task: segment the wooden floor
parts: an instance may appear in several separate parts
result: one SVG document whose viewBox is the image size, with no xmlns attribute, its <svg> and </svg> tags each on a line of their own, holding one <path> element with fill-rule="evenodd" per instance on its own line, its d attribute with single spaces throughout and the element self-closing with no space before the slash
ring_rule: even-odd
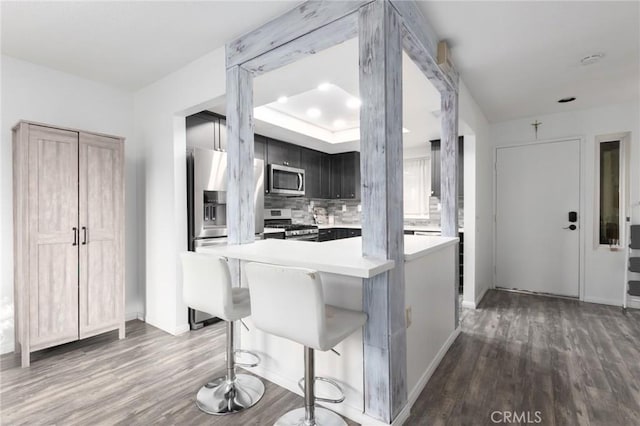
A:
<svg viewBox="0 0 640 426">
<path fill-rule="evenodd" d="M 540 411 L 543 425 L 640 425 L 640 312 L 631 310 L 625 317 L 618 308 L 582 303 L 569 300 L 490 291 L 478 310 L 466 310 L 463 315 L 463 330 L 413 407 L 409 425 L 490 425 L 492 411 Z M 19 357 L 9 353 L 0 358 L 0 424 L 5 425 L 103 425 L 270 425 L 282 414 L 303 404 L 302 398 L 266 381 L 266 394 L 258 405 L 239 415 L 219 417 L 202 414 L 194 404 L 195 392 L 205 381 L 224 370 L 224 328 L 219 324 L 175 338 L 137 320 L 127 323 L 127 339 L 120 341 L 114 333 L 34 353 L 31 368 L 19 369 Z"/>
<path fill-rule="evenodd" d="M 500 291 L 489 291 L 477 310 L 464 310 L 462 317 L 462 332 L 448 352 L 411 411 L 412 415 L 406 425 L 493 425 L 491 415 L 494 411 L 531 412 L 529 420 L 536 421 L 535 411 L 540 411 L 541 425 L 571 426 L 575 425 L 640 426 L 640 311 L 629 310 L 625 317 L 620 308 L 579 302 L 574 300 L 529 295 Z M 502 420 L 502 414 L 494 414 L 494 420 Z M 525 424 L 525 422 L 504 422 L 508 424 Z"/>
</svg>

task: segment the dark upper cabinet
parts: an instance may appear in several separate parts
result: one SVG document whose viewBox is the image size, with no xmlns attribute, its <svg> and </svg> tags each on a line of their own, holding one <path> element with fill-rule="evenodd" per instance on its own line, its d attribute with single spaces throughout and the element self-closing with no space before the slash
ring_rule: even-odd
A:
<svg viewBox="0 0 640 426">
<path fill-rule="evenodd" d="M 299 168 L 301 164 L 300 152 L 301 150 L 299 146 L 295 145 L 272 139 L 267 139 L 267 160 L 269 164 L 276 164 Z"/>
<path fill-rule="evenodd" d="M 254 155 L 256 159 L 260 159 L 264 161 L 264 185 L 265 193 L 269 193 L 268 181 L 268 177 L 267 173 L 268 169 L 267 164 L 267 143 L 266 138 L 260 135 L 254 134 Z"/>
<path fill-rule="evenodd" d="M 321 161 L 320 186 L 320 198 L 324 199 L 328 199 L 332 198 L 332 185 L 331 187 L 332 179 L 332 156 L 328 154 L 323 154 Z"/>
<path fill-rule="evenodd" d="M 222 117 L 208 111 L 205 111 L 186 117 L 186 141 L 188 146 L 193 146 L 222 151 L 226 151 L 227 147 L 227 141 L 226 120 Z"/>
<path fill-rule="evenodd" d="M 359 152 L 348 152 L 346 153 L 331 155 L 331 198 L 336 199 L 360 199 L 360 156 Z"/>
<path fill-rule="evenodd" d="M 431 140 L 431 180 L 432 196 L 440 198 L 441 192 L 441 144 L 440 140 Z M 461 197 L 464 195 L 464 138 L 460 135 L 458 142 L 458 151 L 459 155 L 458 164 L 458 196 Z"/>
<path fill-rule="evenodd" d="M 305 196 L 308 198 L 322 198 L 322 191 L 321 187 L 322 179 L 322 159 L 324 154 L 318 151 L 304 148 L 300 148 L 301 168 L 305 170 Z"/>
<path fill-rule="evenodd" d="M 331 169 L 330 198 L 334 199 L 338 199 L 342 198 L 342 177 L 343 159 L 342 155 L 338 154 L 331 155 Z"/>
<path fill-rule="evenodd" d="M 347 152 L 349 153 L 339 154 L 342 158 L 341 194 L 341 198 L 354 199 L 360 199 L 361 180 L 360 179 L 360 152 Z"/>
</svg>

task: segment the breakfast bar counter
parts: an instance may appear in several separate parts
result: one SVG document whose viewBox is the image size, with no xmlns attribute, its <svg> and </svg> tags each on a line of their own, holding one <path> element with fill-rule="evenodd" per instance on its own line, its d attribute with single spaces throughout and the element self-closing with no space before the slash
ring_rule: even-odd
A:
<svg viewBox="0 0 640 426">
<path fill-rule="evenodd" d="M 457 238 L 404 235 L 405 302 L 407 337 L 407 385 L 409 402 L 414 402 L 458 333 L 455 317 Z M 362 257 L 362 237 L 320 242 L 285 240 L 262 240 L 247 244 L 203 247 L 197 251 L 241 260 L 241 286 L 247 286 L 243 267 L 246 262 L 258 262 L 309 268 L 319 271 L 322 281 L 325 303 L 350 310 L 363 311 L 363 280 L 385 272 L 395 267 L 392 260 Z M 317 351 L 315 357 L 316 375 L 331 378 L 340 384 L 346 397 L 342 404 L 326 404 L 329 408 L 360 424 L 375 425 L 387 424 L 366 415 L 364 400 L 374 389 L 367 389 L 364 383 L 364 330 L 358 330 L 334 347 L 340 356 L 330 351 L 324 352 Z M 300 395 L 297 383 L 303 375 L 302 345 L 262 332 L 256 328 L 249 317 L 245 320 L 250 330 L 239 329 L 241 348 L 258 353 L 263 362 L 249 371 Z M 331 393 L 319 381 L 316 386 L 319 394 Z M 370 319 L 380 312 L 368 312 Z"/>
</svg>

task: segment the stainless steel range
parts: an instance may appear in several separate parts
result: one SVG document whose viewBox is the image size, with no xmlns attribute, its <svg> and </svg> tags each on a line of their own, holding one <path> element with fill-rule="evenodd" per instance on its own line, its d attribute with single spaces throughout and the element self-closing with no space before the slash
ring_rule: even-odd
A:
<svg viewBox="0 0 640 426">
<path fill-rule="evenodd" d="M 294 224 L 292 222 L 292 214 L 291 209 L 267 209 L 264 216 L 265 220 L 264 223 L 265 227 L 285 229 L 285 239 L 305 241 L 318 241 L 318 227 L 314 225 Z"/>
</svg>

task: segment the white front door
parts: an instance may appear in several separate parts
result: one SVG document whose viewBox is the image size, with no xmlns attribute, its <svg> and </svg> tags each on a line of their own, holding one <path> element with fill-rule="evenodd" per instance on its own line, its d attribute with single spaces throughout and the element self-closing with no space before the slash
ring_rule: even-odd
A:
<svg viewBox="0 0 640 426">
<path fill-rule="evenodd" d="M 582 218 L 579 211 L 580 201 L 580 140 L 567 140 L 562 141 L 497 148 L 496 159 L 496 287 L 575 297 L 579 297 L 580 239 L 579 225 Z M 577 212 L 577 221 L 572 224 L 569 220 L 569 212 Z M 574 224 L 576 229 L 567 229 Z"/>
</svg>

